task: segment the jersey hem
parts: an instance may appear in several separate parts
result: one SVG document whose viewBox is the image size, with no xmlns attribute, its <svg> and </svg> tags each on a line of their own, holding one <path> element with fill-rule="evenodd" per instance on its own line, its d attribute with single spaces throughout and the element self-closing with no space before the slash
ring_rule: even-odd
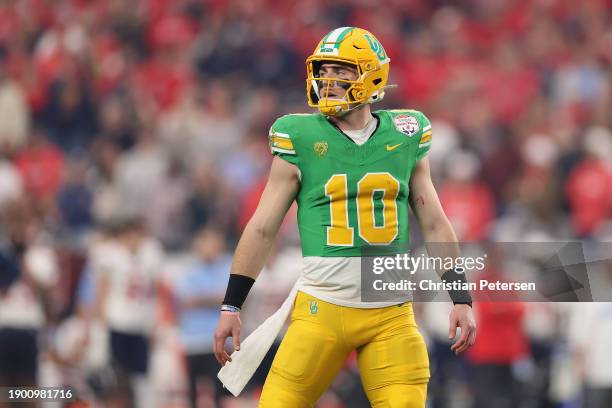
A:
<svg viewBox="0 0 612 408">
<path fill-rule="evenodd" d="M 336 299 L 325 295 L 322 295 L 315 290 L 311 290 L 311 288 L 298 287 L 298 290 L 306 294 L 316 298 L 320 300 L 340 306 L 347 307 L 362 309 L 367 309 L 382 308 L 386 307 L 395 306 L 408 302 L 412 302 L 412 297 L 408 297 L 405 299 L 392 302 L 355 302 L 345 301 L 340 299 Z"/>
</svg>

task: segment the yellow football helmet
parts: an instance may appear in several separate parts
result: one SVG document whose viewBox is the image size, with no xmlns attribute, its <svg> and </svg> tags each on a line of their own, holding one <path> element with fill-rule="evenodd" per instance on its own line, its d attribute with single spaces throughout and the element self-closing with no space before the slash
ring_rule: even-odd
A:
<svg viewBox="0 0 612 408">
<path fill-rule="evenodd" d="M 363 104 L 376 102 L 382 100 L 384 96 L 384 90 L 387 84 L 390 64 L 390 60 L 380 42 L 368 31 L 360 28 L 350 27 L 343 27 L 330 31 L 319 43 L 311 56 L 306 59 L 307 73 L 307 79 L 306 83 L 308 104 L 312 107 L 317 107 L 325 116 L 339 116 Z M 319 68 L 323 62 L 333 62 L 350 65 L 357 70 L 357 80 L 348 80 L 337 78 L 325 78 L 319 77 Z M 330 80 L 347 90 L 345 96 L 341 99 L 329 97 Z"/>
</svg>

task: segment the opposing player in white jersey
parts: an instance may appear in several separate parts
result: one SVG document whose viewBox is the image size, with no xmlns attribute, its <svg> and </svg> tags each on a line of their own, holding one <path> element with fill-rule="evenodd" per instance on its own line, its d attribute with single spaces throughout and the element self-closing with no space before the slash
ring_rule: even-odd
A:
<svg viewBox="0 0 612 408">
<path fill-rule="evenodd" d="M 113 227 L 107 239 L 95 245 L 90 254 L 90 262 L 95 277 L 96 295 L 94 317 L 103 320 L 109 329 L 110 353 L 112 361 L 121 371 L 130 377 L 136 407 L 149 407 L 152 391 L 148 384 L 148 374 L 151 344 L 150 337 L 155 327 L 158 280 L 164 260 L 164 254 L 160 244 L 146 233 L 144 225 L 136 218 L 121 221 Z"/>
</svg>

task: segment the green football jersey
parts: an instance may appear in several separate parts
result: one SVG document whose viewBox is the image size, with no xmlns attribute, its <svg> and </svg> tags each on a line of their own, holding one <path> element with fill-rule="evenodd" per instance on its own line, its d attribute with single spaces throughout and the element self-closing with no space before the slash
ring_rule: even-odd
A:
<svg viewBox="0 0 612 408">
<path fill-rule="evenodd" d="M 367 247 L 368 255 L 381 254 L 391 254 L 398 253 L 408 246 L 409 234 L 408 209 L 409 181 L 415 164 L 428 153 L 431 143 L 431 123 L 421 112 L 412 110 L 382 110 L 373 113 L 378 119 L 378 126 L 367 142 L 359 146 L 330 122 L 322 114 L 294 114 L 281 117 L 272 125 L 269 138 L 272 153 L 297 166 L 299 170 L 301 185 L 297 196 L 298 220 L 303 256 L 342 257 L 362 256 Z"/>
</svg>

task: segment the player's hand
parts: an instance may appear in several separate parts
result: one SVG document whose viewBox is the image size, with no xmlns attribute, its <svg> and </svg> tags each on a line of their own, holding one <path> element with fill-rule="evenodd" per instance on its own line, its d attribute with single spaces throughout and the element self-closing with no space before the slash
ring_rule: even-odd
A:
<svg viewBox="0 0 612 408">
<path fill-rule="evenodd" d="M 476 324 L 471 306 L 463 304 L 456 304 L 452 310 L 449 319 L 450 326 L 449 331 L 449 340 L 455 339 L 457 326 L 460 328 L 460 337 L 452 344 L 451 349 L 457 355 L 465 351 L 474 344 L 476 336 Z"/>
<path fill-rule="evenodd" d="M 234 351 L 238 351 L 240 348 L 240 339 L 241 321 L 238 314 L 232 315 L 222 313 L 219 320 L 214 336 L 213 343 L 213 351 L 218 362 L 223 366 L 224 366 L 227 361 L 233 361 L 225 349 L 225 342 L 228 337 L 232 337 Z"/>
</svg>

